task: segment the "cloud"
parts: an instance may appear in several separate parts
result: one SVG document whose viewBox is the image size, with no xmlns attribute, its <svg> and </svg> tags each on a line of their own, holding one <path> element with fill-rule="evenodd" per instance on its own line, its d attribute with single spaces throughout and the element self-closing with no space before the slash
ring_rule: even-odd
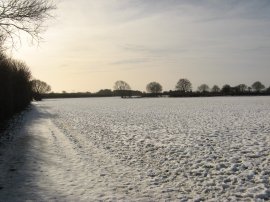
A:
<svg viewBox="0 0 270 202">
<path fill-rule="evenodd" d="M 179 16 L 189 14 L 198 17 L 203 21 L 219 20 L 227 18 L 266 19 L 270 18 L 270 0 L 228 0 L 224 1 L 214 0 L 122 0 L 111 3 L 111 6 L 107 6 L 107 8 L 116 13 L 116 19 L 120 21 L 129 21 L 141 19 L 150 17 L 154 15 L 160 15 L 166 13 L 175 13 Z"/>
<path fill-rule="evenodd" d="M 251 52 L 256 52 L 265 53 L 266 52 L 269 56 L 270 50 L 270 46 L 256 46 L 252 48 L 249 48 L 243 49 L 244 51 Z"/>
<path fill-rule="evenodd" d="M 120 65 L 133 64 L 137 64 L 149 62 L 149 59 L 145 58 L 137 58 L 135 59 L 131 59 L 121 60 L 110 63 L 110 65 Z"/>
<path fill-rule="evenodd" d="M 123 44 L 125 45 L 121 46 L 124 51 L 128 51 L 142 53 L 152 55 L 165 55 L 173 53 L 187 52 L 189 50 L 181 48 L 177 47 L 171 47 L 173 46 L 167 47 L 162 47 L 164 48 L 158 47 L 150 47 L 142 45 L 127 44 Z"/>
</svg>

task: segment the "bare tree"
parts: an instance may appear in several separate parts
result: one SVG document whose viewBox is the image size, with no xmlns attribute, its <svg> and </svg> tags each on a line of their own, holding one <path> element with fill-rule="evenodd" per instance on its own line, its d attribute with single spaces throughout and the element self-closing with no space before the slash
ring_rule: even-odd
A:
<svg viewBox="0 0 270 202">
<path fill-rule="evenodd" d="M 147 84 L 146 88 L 147 92 L 151 93 L 155 93 L 155 94 L 163 92 L 162 91 L 162 86 L 157 82 L 149 82 L 151 83 Z"/>
<path fill-rule="evenodd" d="M 41 99 L 42 94 L 43 94 L 47 93 L 51 91 L 51 87 L 46 83 L 42 81 L 38 80 L 32 80 L 31 83 L 32 87 L 33 97 L 35 100 L 40 101 Z"/>
<path fill-rule="evenodd" d="M 220 90 L 219 86 L 215 85 L 213 86 L 211 91 L 215 93 L 221 92 L 220 91 Z"/>
<path fill-rule="evenodd" d="M 131 88 L 128 83 L 127 83 L 124 81 L 118 80 L 120 81 L 116 81 L 114 86 L 114 90 L 131 90 Z"/>
<path fill-rule="evenodd" d="M 232 92 L 232 88 L 229 84 L 225 84 L 222 88 L 221 91 L 222 93 L 227 94 L 231 93 Z"/>
<path fill-rule="evenodd" d="M 131 88 L 128 83 L 127 83 L 124 81 L 118 80 L 120 81 L 116 81 L 114 85 L 114 88 L 116 95 L 119 95 L 123 98 L 127 97 L 131 97 L 132 95 Z"/>
<path fill-rule="evenodd" d="M 207 84 L 203 84 L 199 86 L 198 89 L 199 92 L 209 92 L 209 88 L 210 89 L 208 85 Z"/>
<path fill-rule="evenodd" d="M 187 79 L 180 79 L 177 83 L 175 89 L 176 87 L 176 90 L 184 92 L 188 92 L 192 90 L 192 86 L 191 82 Z"/>
<path fill-rule="evenodd" d="M 237 86 L 236 87 L 238 91 L 243 93 L 244 92 L 249 88 L 244 84 L 240 84 Z"/>
<path fill-rule="evenodd" d="M 259 92 L 265 88 L 265 86 L 259 81 L 257 81 L 252 84 L 252 88 L 257 92 Z"/>
<path fill-rule="evenodd" d="M 35 40 L 40 40 L 40 33 L 42 30 L 42 25 L 45 19 L 51 17 L 50 13 L 55 7 L 52 0 L 0 0 L 0 41 L 3 45 L 3 42 L 7 39 L 11 39 L 13 47 L 14 45 L 14 39 L 16 38 L 20 39 L 20 33 L 23 32 L 31 36 Z"/>
</svg>

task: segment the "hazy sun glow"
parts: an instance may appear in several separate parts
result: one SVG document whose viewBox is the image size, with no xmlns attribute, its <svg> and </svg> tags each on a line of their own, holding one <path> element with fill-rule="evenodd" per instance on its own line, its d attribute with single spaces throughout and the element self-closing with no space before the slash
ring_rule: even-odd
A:
<svg viewBox="0 0 270 202">
<path fill-rule="evenodd" d="M 146 84 L 152 81 L 160 82 L 164 90 L 174 89 L 176 83 L 179 78 L 189 78 L 195 88 L 202 83 L 206 83 L 210 86 L 217 84 L 221 86 L 226 83 L 233 85 L 243 83 L 250 85 L 258 79 L 268 87 L 270 71 L 270 0 L 230 0 L 226 1 L 202 0 L 109 0 L 63 0 L 57 3 L 58 7 L 55 13 L 56 18 L 47 23 L 49 28 L 41 35 L 45 40 L 38 46 L 31 46 L 23 41 L 22 46 L 12 52 L 14 58 L 18 58 L 25 61 L 29 66 L 34 76 L 50 84 L 53 91 L 60 92 L 64 90 L 69 92 L 76 91 L 87 91 L 94 92 L 104 88 L 112 88 L 115 81 L 120 79 L 129 83 L 132 89 L 145 90 Z"/>
</svg>

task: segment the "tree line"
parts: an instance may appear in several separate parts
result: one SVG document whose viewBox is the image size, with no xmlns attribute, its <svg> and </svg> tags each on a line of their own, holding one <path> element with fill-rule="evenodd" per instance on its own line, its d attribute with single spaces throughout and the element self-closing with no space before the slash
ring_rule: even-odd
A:
<svg viewBox="0 0 270 202">
<path fill-rule="evenodd" d="M 140 94 L 143 96 L 153 97 L 157 96 L 161 96 L 163 95 L 172 97 L 193 96 L 210 96 L 233 95 L 270 95 L 270 87 L 267 88 L 259 81 L 254 82 L 251 86 L 247 86 L 246 84 L 240 84 L 236 86 L 231 86 L 228 84 L 223 85 L 221 89 L 218 85 L 214 85 L 211 89 L 207 84 L 202 84 L 198 87 L 196 91 L 193 91 L 192 87 L 192 83 L 187 79 L 185 78 L 181 78 L 183 79 L 179 79 L 175 86 L 174 90 L 167 91 L 163 91 L 162 85 L 156 81 L 148 83 L 146 86 L 146 92 Z M 129 87 L 124 89 L 127 91 L 131 90 L 130 89 L 130 85 L 126 84 L 119 88 L 115 86 L 114 90 L 122 90 L 125 85 Z M 121 81 L 121 83 L 126 83 L 122 81 Z"/>
<path fill-rule="evenodd" d="M 127 82 L 120 80 L 114 83 L 113 90 L 109 89 L 102 89 L 95 93 L 86 92 L 70 93 L 65 92 L 61 93 L 51 93 L 42 95 L 46 98 L 68 98 L 91 97 L 104 97 L 121 96 L 122 98 L 137 97 L 158 97 L 162 96 L 173 97 L 185 97 L 220 96 L 224 96 L 228 95 L 235 96 L 239 96 L 262 95 L 270 95 L 270 87 L 267 88 L 259 81 L 254 82 L 250 87 L 245 84 L 240 84 L 236 86 L 231 86 L 228 84 L 223 85 L 221 88 L 217 85 L 215 85 L 211 88 L 206 84 L 201 84 L 194 92 L 192 88 L 192 83 L 188 79 L 182 78 L 177 82 L 174 90 L 167 91 L 163 91 L 163 88 L 161 84 L 155 81 L 151 82 L 146 85 L 146 91 L 144 92 L 137 90 L 132 90 L 130 86 Z"/>
<path fill-rule="evenodd" d="M 46 93 L 50 91 L 50 86 L 44 82 L 33 78 L 31 72 L 26 64 L 20 61 L 14 59 L 8 58 L 5 54 L 0 54 L 0 121 L 7 119 L 17 112 L 19 112 L 27 107 L 33 99 L 37 100 L 41 100 L 41 94 Z"/>
</svg>

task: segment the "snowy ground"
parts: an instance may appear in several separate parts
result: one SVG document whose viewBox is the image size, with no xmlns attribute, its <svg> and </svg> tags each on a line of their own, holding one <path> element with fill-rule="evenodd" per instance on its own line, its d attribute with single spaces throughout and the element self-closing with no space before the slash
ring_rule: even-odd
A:
<svg viewBox="0 0 270 202">
<path fill-rule="evenodd" d="M 13 139 L 0 145 L 0 201 L 23 201 L 27 200 L 42 201 L 94 201 L 98 200 L 155 201 L 266 201 L 270 199 L 270 97 L 245 97 L 225 98 L 218 98 L 128 99 L 112 98 L 48 100 L 33 105 L 31 110 L 26 113 L 22 122 L 22 127 L 13 131 Z"/>
</svg>

